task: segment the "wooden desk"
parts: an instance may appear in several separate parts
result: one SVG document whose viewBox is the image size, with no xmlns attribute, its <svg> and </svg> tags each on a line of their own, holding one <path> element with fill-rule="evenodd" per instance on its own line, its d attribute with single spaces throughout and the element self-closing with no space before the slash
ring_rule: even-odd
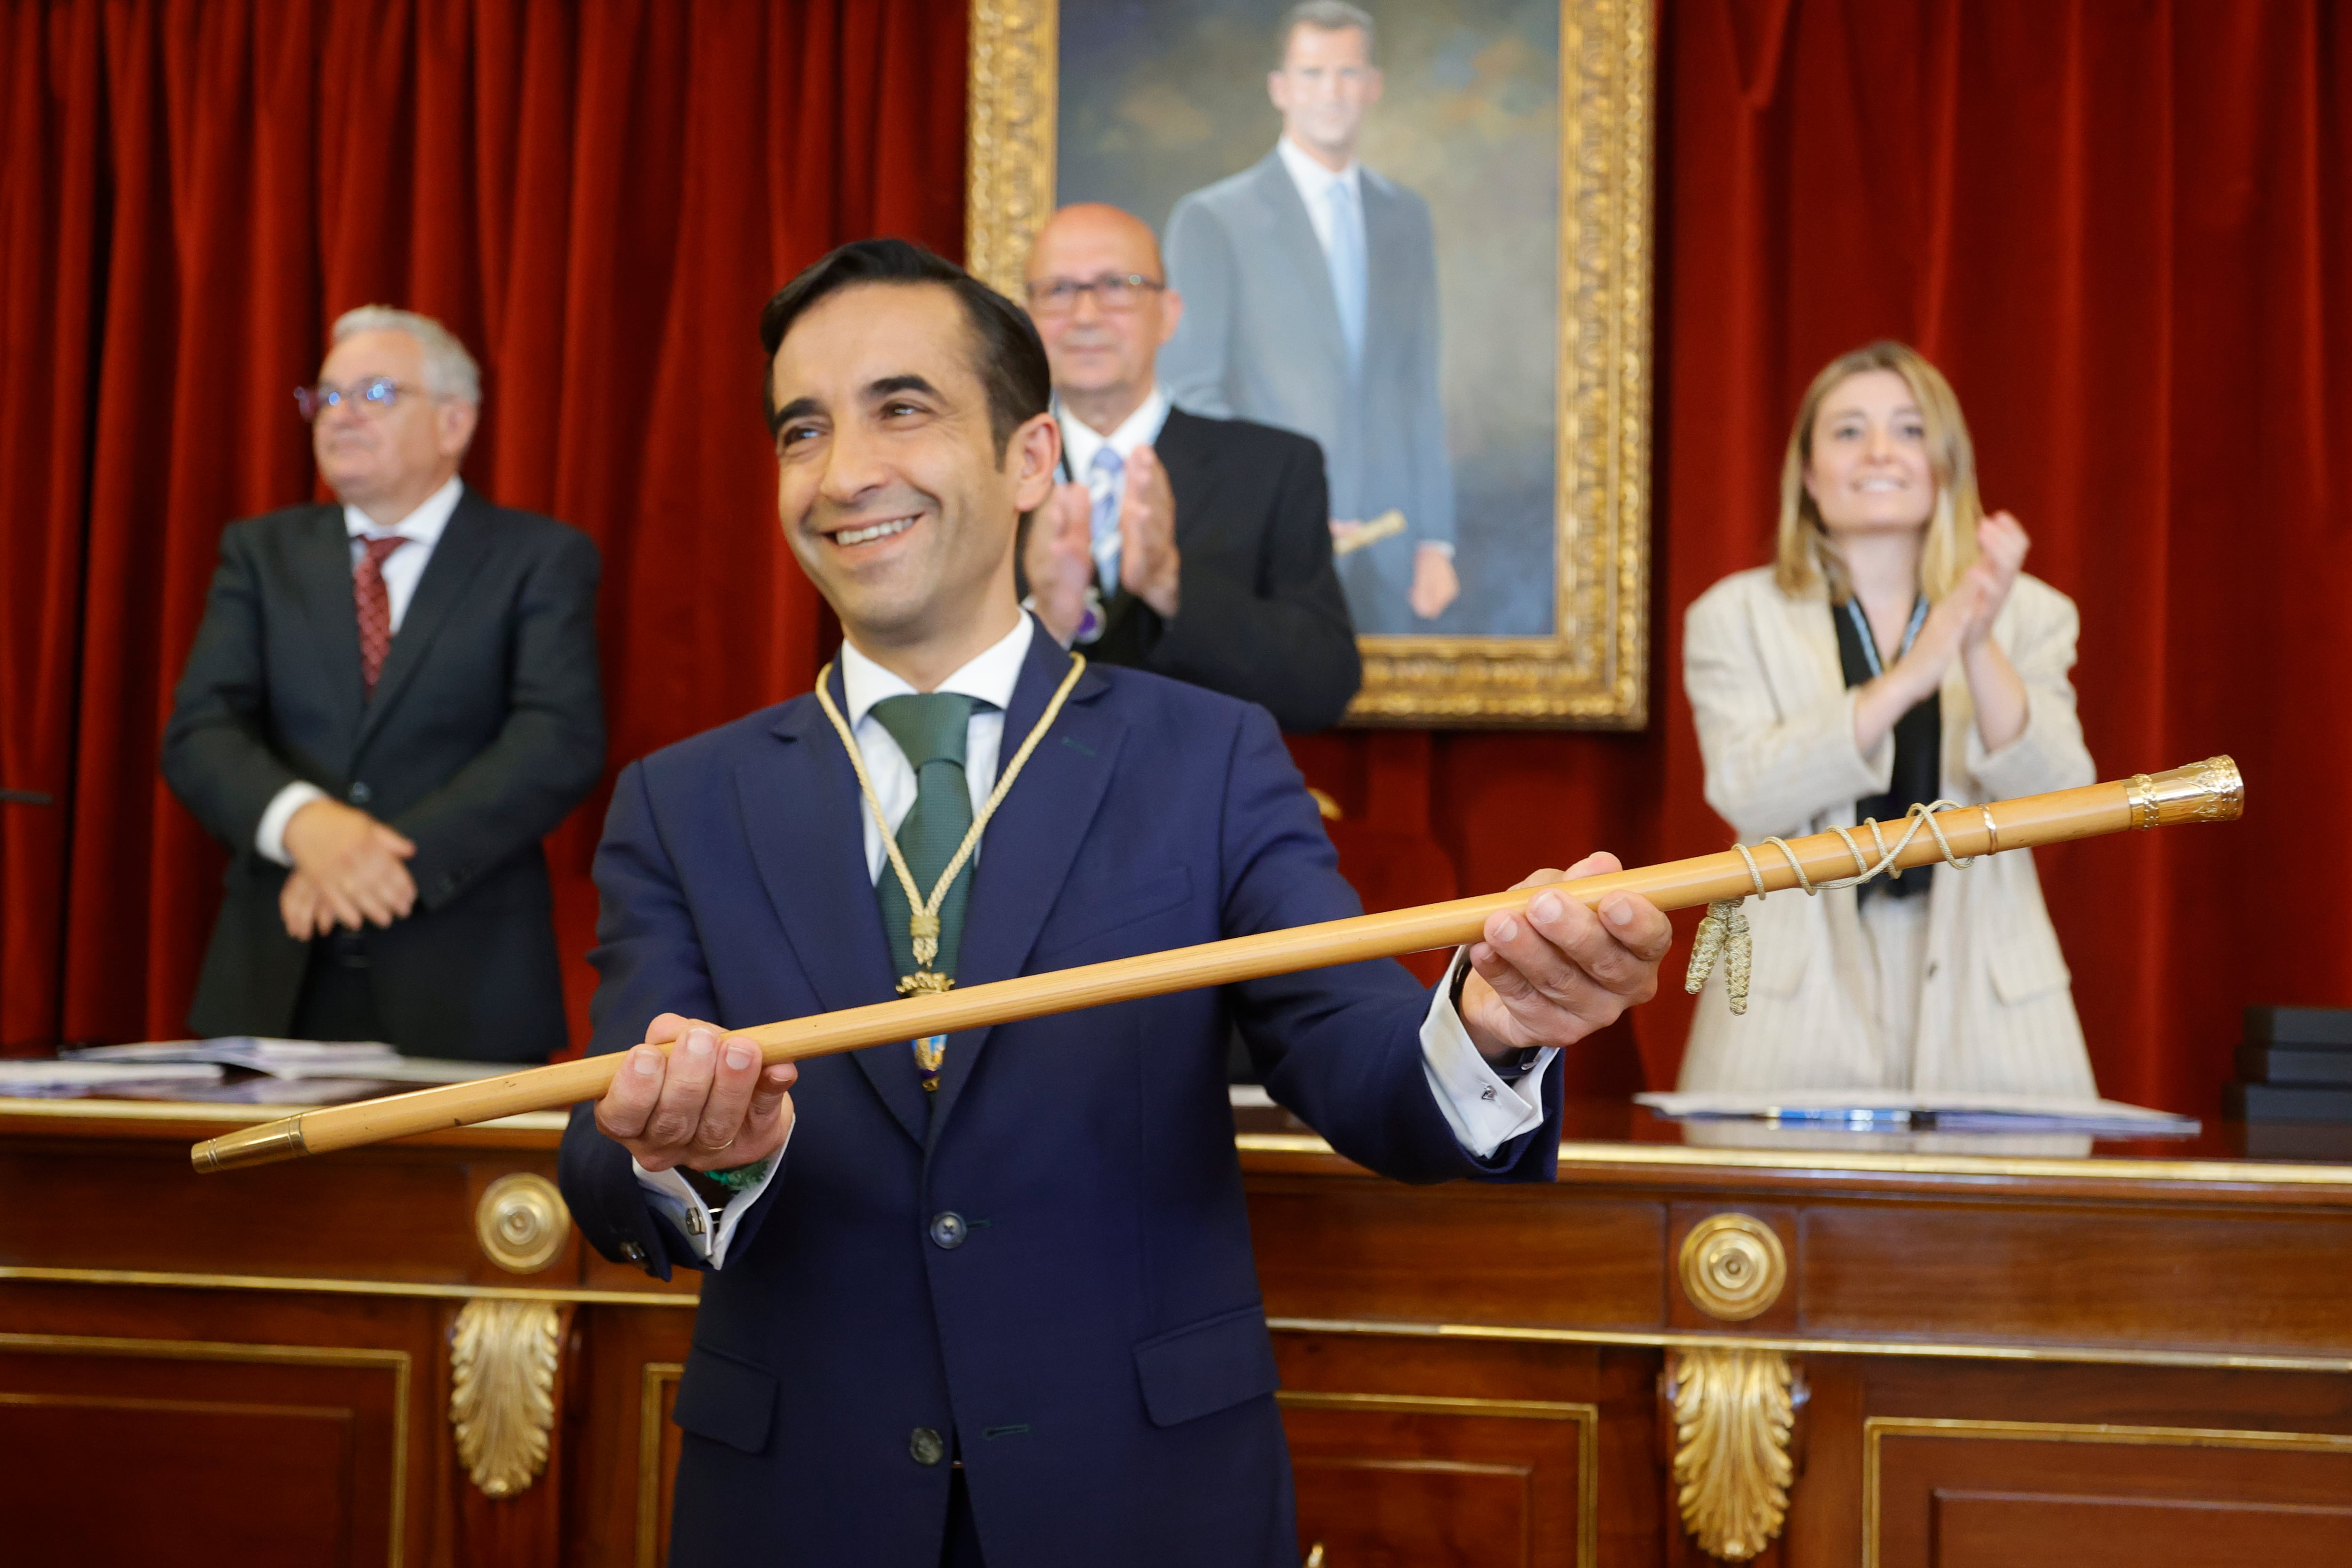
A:
<svg viewBox="0 0 2352 1568">
<path fill-rule="evenodd" d="M 1707 1540 L 1767 1539 L 1760 1563 L 1983 1566 L 2352 1562 L 2352 1168 L 2252 1162 L 1698 1149 L 1608 1108 L 1577 1119 L 1558 1186 L 1403 1188 L 1369 1176 L 1304 1135 L 1241 1133 L 1262 1276 L 1283 1370 L 1304 1537 L 1332 1568 L 1369 1563 L 1700 1563 L 1682 1499 Z M 491 1209 L 494 1247 L 529 1249 L 530 1182 L 552 1177 L 559 1121 L 549 1116 L 309 1163 L 196 1178 L 184 1147 L 256 1112 L 82 1102 L 0 1102 L 0 1517 L 16 1561 L 93 1563 L 625 1564 L 658 1562 L 676 1431 L 665 1418 L 692 1329 L 692 1279 L 670 1289 L 593 1257 L 562 1223 L 544 1264 L 517 1274 L 491 1260 L 477 1224 Z M 1754 1225 L 1712 1227 L 1718 1277 L 1735 1289 L 1780 1251 L 1785 1278 L 1755 1317 L 1727 1322 L 1695 1305 L 1680 1260 L 1694 1228 L 1729 1212 Z M 451 1416 L 469 1415 L 468 1466 Z"/>
</svg>

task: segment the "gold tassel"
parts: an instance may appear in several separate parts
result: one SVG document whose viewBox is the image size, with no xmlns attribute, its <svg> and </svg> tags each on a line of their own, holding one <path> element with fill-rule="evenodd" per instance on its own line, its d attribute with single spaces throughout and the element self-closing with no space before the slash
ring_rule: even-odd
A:
<svg viewBox="0 0 2352 1568">
<path fill-rule="evenodd" d="M 1685 979 L 1685 992 L 1694 994 L 1700 991 L 1719 961 L 1723 967 L 1730 1011 L 1737 1016 L 1747 1011 L 1753 947 L 1748 926 L 1741 909 L 1744 898 L 1711 902 L 1696 932 Z"/>
</svg>

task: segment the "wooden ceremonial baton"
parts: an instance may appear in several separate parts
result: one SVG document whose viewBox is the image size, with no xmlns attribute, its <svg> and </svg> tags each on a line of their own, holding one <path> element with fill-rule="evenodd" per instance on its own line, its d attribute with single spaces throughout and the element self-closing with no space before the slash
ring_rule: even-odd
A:
<svg viewBox="0 0 2352 1568">
<path fill-rule="evenodd" d="M 770 1065 L 1249 979 L 1478 942 L 1490 915 L 1522 911 L 1540 886 L 1267 932 L 733 1030 L 727 1037 L 755 1041 Z M 314 1110 L 207 1141 L 191 1150 L 195 1170 L 211 1172 L 321 1153 L 601 1098 L 625 1054 L 614 1052 L 356 1103 Z M 1953 854 L 1964 858 L 2171 824 L 2235 820 L 2242 811 L 2243 785 L 2234 762 L 2224 755 L 2161 773 L 1937 813 L 1935 819 Z M 1548 885 L 1592 907 L 1612 892 L 1638 894 L 1668 911 L 1741 896 L 1799 888 L 1798 872 L 1776 845 L 1740 851 L 1735 850 Z M 1806 881 L 1830 882 L 1856 873 L 1855 850 L 1834 831 L 1788 841 Z M 1904 870 L 1945 858 L 1934 836 L 1922 830 L 1894 862 Z M 1864 829 L 1852 837 L 1874 860 L 1877 848 Z M 1891 844 L 1906 825 L 1880 825 Z"/>
</svg>

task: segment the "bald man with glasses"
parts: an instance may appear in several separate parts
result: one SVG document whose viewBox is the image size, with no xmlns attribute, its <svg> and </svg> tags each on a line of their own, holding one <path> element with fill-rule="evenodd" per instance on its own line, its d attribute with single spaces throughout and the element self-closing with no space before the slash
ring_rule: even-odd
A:
<svg viewBox="0 0 2352 1568">
<path fill-rule="evenodd" d="M 1182 319 L 1183 300 L 1166 285 L 1157 242 L 1146 223 L 1113 206 L 1084 203 L 1057 212 L 1034 242 L 1026 282 L 1029 312 L 1047 349 L 1064 448 L 1059 484 L 1028 525 L 1021 562 L 1033 608 L 1048 631 L 1096 661 L 1145 669 L 1265 706 L 1286 731 L 1321 730 L 1343 715 L 1361 682 L 1355 633 L 1333 564 L 1323 453 L 1311 438 L 1244 420 L 1203 418 L 1172 405 L 1155 371 L 1156 355 Z"/>
<path fill-rule="evenodd" d="M 457 478 L 480 414 L 479 370 L 460 342 L 432 319 L 373 305 L 339 318 L 318 384 L 294 393 L 333 503 L 299 505 L 230 526 L 163 740 L 162 771 L 176 795 L 230 852 L 225 896 L 188 1022 L 198 1034 L 387 1041 L 412 1055 L 501 1060 L 541 1060 L 569 1042 L 542 839 L 600 780 L 605 749 L 594 621 L 600 561 L 593 542 L 564 523 L 494 505 Z"/>
</svg>

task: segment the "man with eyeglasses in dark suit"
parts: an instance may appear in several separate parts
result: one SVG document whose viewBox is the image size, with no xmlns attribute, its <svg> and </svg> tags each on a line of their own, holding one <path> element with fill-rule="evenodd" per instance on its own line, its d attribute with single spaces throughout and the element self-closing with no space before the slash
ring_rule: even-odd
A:
<svg viewBox="0 0 2352 1568">
<path fill-rule="evenodd" d="M 1048 351 L 1064 452 L 1061 484 L 1030 523 L 1021 560 L 1034 610 L 1055 637 L 1098 661 L 1147 669 L 1260 704 L 1288 731 L 1320 730 L 1339 719 L 1361 682 L 1354 632 L 1332 563 L 1323 455 L 1312 439 L 1250 421 L 1204 418 L 1173 406 L 1155 375 L 1156 354 L 1181 321 L 1183 300 L 1165 285 L 1157 242 L 1146 224 L 1116 207 L 1087 203 L 1061 209 L 1038 235 L 1026 274 L 1029 310 Z"/>
<path fill-rule="evenodd" d="M 604 744 L 594 620 L 600 557 L 585 535 L 551 519 L 494 506 L 457 477 L 480 414 L 479 370 L 458 340 L 429 317 L 372 305 L 340 317 L 318 384 L 297 390 L 321 475 L 339 502 L 300 505 L 230 526 L 163 740 L 162 771 L 173 792 L 231 853 L 226 892 L 188 1022 L 198 1033 L 385 1041 L 414 1056 L 540 1060 L 569 1042 L 542 839 L 602 776 Z"/>
</svg>

